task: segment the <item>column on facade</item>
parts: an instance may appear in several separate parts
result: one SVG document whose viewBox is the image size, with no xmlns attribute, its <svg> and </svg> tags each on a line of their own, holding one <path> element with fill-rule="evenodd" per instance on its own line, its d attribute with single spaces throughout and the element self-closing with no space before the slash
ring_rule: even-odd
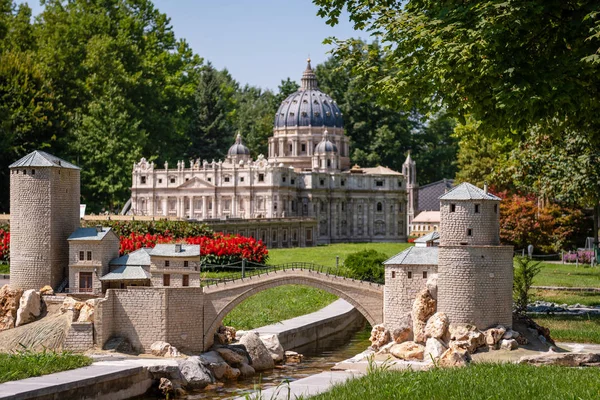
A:
<svg viewBox="0 0 600 400">
<path fill-rule="evenodd" d="M 194 196 L 192 195 L 193 196 L 189 196 L 189 217 L 190 219 L 194 218 Z"/>
<path fill-rule="evenodd" d="M 163 216 L 167 216 L 168 198 L 167 196 L 166 196 L 162 198 L 162 214 Z"/>
<path fill-rule="evenodd" d="M 202 196 L 202 215 L 203 219 L 208 218 L 207 198 L 207 196 Z"/>
<path fill-rule="evenodd" d="M 216 218 L 219 216 L 217 207 L 218 207 L 217 199 L 217 195 L 216 192 L 213 196 L 212 203 L 212 211 L 211 216 L 212 218 Z"/>
</svg>

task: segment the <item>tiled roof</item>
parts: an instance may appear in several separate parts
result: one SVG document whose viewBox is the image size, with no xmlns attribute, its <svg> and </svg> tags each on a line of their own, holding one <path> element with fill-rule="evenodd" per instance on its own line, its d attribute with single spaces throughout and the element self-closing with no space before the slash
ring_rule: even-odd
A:
<svg viewBox="0 0 600 400">
<path fill-rule="evenodd" d="M 101 281 L 110 281 L 133 280 L 145 280 L 150 279 L 150 274 L 140 266 L 122 265 L 100 278 Z"/>
<path fill-rule="evenodd" d="M 381 166 L 376 166 L 378 167 L 370 168 L 362 168 L 362 170 L 364 174 L 378 175 L 402 175 L 402 174 L 389 168 Z"/>
<path fill-rule="evenodd" d="M 200 245 L 196 245 L 182 244 L 180 252 L 176 252 L 175 244 L 157 244 L 150 253 L 151 256 L 172 257 L 200 257 Z"/>
<path fill-rule="evenodd" d="M 99 241 L 103 240 L 111 229 L 110 227 L 103 227 L 99 233 L 95 227 L 89 227 L 87 228 L 79 228 L 69 236 L 70 237 L 66 240 L 73 241 L 77 240 L 82 241 Z"/>
<path fill-rule="evenodd" d="M 425 223 L 423 222 L 432 223 L 439 223 L 440 221 L 440 211 L 422 211 L 413 219 L 411 223 Z"/>
<path fill-rule="evenodd" d="M 500 198 L 473 185 L 469 183 L 465 182 L 453 188 L 445 194 L 438 199 L 442 200 L 501 200 Z"/>
<path fill-rule="evenodd" d="M 427 210 L 436 211 L 440 211 L 440 206 L 439 197 L 443 195 L 448 190 L 452 188 L 453 180 L 449 179 L 445 179 L 418 187 L 418 202 L 417 211 L 423 211 Z"/>
<path fill-rule="evenodd" d="M 30 167 L 54 167 L 74 169 L 80 169 L 80 168 L 66 161 L 45 152 L 36 150 L 20 159 L 9 166 L 9 168 Z"/>
<path fill-rule="evenodd" d="M 385 261 L 384 265 L 438 265 L 438 247 L 409 247 L 409 248 Z"/>
<path fill-rule="evenodd" d="M 424 243 L 438 239 L 440 238 L 439 232 L 435 231 L 419 238 L 414 241 L 416 243 Z"/>
<path fill-rule="evenodd" d="M 146 266 L 150 266 L 150 252 L 153 248 L 142 248 L 135 251 L 117 258 L 111 260 L 109 264 L 113 266 L 124 265 Z"/>
</svg>

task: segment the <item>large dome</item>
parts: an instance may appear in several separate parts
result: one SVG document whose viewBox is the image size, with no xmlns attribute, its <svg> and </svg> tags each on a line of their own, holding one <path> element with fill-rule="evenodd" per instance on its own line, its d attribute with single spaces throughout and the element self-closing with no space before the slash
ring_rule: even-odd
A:
<svg viewBox="0 0 600 400">
<path fill-rule="evenodd" d="M 281 104 L 277 112 L 275 119 L 275 128 L 284 127 L 304 126 L 327 127 L 343 127 L 343 122 L 342 115 L 337 105 L 330 96 L 324 93 L 318 89 L 316 77 L 311 67 L 309 58 L 307 67 L 304 72 L 301 80 L 302 84 L 300 89 L 286 98 Z"/>
</svg>

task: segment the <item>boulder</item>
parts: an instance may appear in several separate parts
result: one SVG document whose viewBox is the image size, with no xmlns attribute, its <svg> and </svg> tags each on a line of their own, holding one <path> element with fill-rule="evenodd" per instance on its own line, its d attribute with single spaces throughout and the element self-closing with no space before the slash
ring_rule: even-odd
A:
<svg viewBox="0 0 600 400">
<path fill-rule="evenodd" d="M 279 341 L 278 337 L 275 333 L 271 335 L 264 335 L 259 337 L 267 349 L 270 353 L 272 358 L 275 363 L 279 363 L 283 361 L 284 357 L 284 350 L 282 346 Z"/>
<path fill-rule="evenodd" d="M 218 348 L 215 350 L 221 358 L 228 364 L 233 367 L 237 367 L 244 363 L 248 360 L 243 356 L 228 348 Z"/>
<path fill-rule="evenodd" d="M 575 367 L 597 365 L 600 363 L 600 354 L 596 353 L 559 353 L 549 352 L 541 355 L 531 356 L 524 356 L 518 362 L 522 364 L 545 365 L 554 365 L 571 367 Z"/>
<path fill-rule="evenodd" d="M 424 355 L 424 360 L 427 361 L 435 360 L 439 359 L 442 355 L 447 349 L 447 347 L 440 340 L 436 338 L 432 337 L 428 338 L 425 346 Z"/>
<path fill-rule="evenodd" d="M 54 295 L 54 291 L 52 287 L 50 285 L 46 285 L 40 289 L 40 295 L 42 296 L 46 295 L 50 296 Z"/>
<path fill-rule="evenodd" d="M 496 346 L 502 338 L 506 331 L 505 327 L 499 326 L 498 327 L 489 329 L 484 332 L 486 344 L 491 348 L 495 348 L 498 346 Z"/>
<path fill-rule="evenodd" d="M 426 321 L 416 320 L 414 321 L 413 322 L 413 341 L 421 343 L 425 343 L 427 338 L 425 334 Z"/>
<path fill-rule="evenodd" d="M 80 312 L 77 321 L 80 322 L 94 322 L 94 318 L 95 308 L 94 306 L 89 304 L 86 302 L 80 310 Z"/>
<path fill-rule="evenodd" d="M 219 344 L 224 344 L 222 345 L 233 343 L 236 339 L 236 329 L 233 327 L 220 325 L 215 335 L 215 342 Z"/>
<path fill-rule="evenodd" d="M 406 314 L 406 315 L 402 317 L 399 324 L 393 329 L 391 334 L 393 342 L 400 343 L 414 339 L 413 338 L 413 330 L 412 319 L 410 314 Z"/>
<path fill-rule="evenodd" d="M 103 349 L 110 352 L 131 353 L 133 350 L 130 342 L 125 338 L 120 336 L 116 336 L 109 339 L 104 345 Z"/>
<path fill-rule="evenodd" d="M 34 321 L 41 313 L 41 299 L 39 294 L 34 289 L 30 289 L 23 292 L 19 302 L 19 307 L 17 311 L 17 314 L 15 326 L 20 326 Z"/>
<path fill-rule="evenodd" d="M 243 363 L 239 368 L 240 373 L 243 378 L 254 376 L 255 372 L 255 369 L 251 366 L 247 364 Z"/>
<path fill-rule="evenodd" d="M 151 344 L 151 352 L 154 356 L 163 357 L 175 357 L 180 356 L 179 351 L 173 346 L 166 342 L 162 341 L 158 341 Z"/>
<path fill-rule="evenodd" d="M 458 349 L 450 347 L 443 353 L 439 360 L 438 366 L 447 368 L 452 367 L 463 367 L 467 365 L 470 361 L 470 357 L 469 353 L 465 350 Z"/>
<path fill-rule="evenodd" d="M 469 331 L 466 336 L 462 335 L 459 337 L 463 340 L 453 340 L 449 342 L 449 347 L 462 350 L 465 350 L 472 354 L 481 346 L 485 345 L 485 336 L 482 332 L 478 331 Z"/>
<path fill-rule="evenodd" d="M 211 352 L 204 353 L 199 356 L 200 362 L 206 367 L 210 370 L 215 379 L 219 380 L 223 378 L 227 369 L 232 367 L 215 351 L 209 351 Z"/>
<path fill-rule="evenodd" d="M 23 294 L 23 290 L 21 289 L 13 288 L 7 284 L 0 289 L 0 331 L 14 328 L 17 316 L 17 312 L 20 304 L 20 299 Z"/>
<path fill-rule="evenodd" d="M 375 353 L 378 354 L 389 354 L 390 349 L 395 345 L 398 344 L 400 344 L 393 341 L 389 343 L 379 348 L 379 350 Z"/>
<path fill-rule="evenodd" d="M 428 319 L 424 332 L 426 337 L 440 339 L 445 335 L 449 325 L 449 319 L 446 314 L 441 312 L 438 312 Z"/>
<path fill-rule="evenodd" d="M 426 283 L 426 287 L 430 294 L 433 299 L 437 301 L 437 297 L 438 279 L 438 274 L 433 274 L 427 279 Z"/>
<path fill-rule="evenodd" d="M 518 348 L 518 344 L 516 340 L 514 339 L 501 339 L 500 344 L 500 348 L 503 350 L 514 350 Z"/>
<path fill-rule="evenodd" d="M 253 331 L 254 332 L 249 332 L 240 339 L 240 344 L 244 345 L 251 358 L 253 367 L 257 372 L 274 368 L 274 362 L 269 351 L 267 349 L 261 340 L 258 333 Z"/>
<path fill-rule="evenodd" d="M 169 379 L 172 383 L 176 384 L 176 382 L 180 382 L 183 378 L 180 371 L 178 366 L 174 365 L 168 365 L 160 364 L 158 365 L 151 365 L 147 367 L 148 372 L 149 372 L 154 380 L 160 380 L 161 378 L 165 378 Z"/>
<path fill-rule="evenodd" d="M 299 363 L 303 360 L 304 356 L 303 355 L 293 351 L 285 351 L 284 355 L 285 359 L 285 363 Z"/>
<path fill-rule="evenodd" d="M 187 359 L 178 361 L 178 365 L 186 387 L 192 389 L 201 389 L 214 382 L 213 378 L 207 368 L 202 364 L 200 359 L 197 355 L 193 357 L 188 357 Z"/>
<path fill-rule="evenodd" d="M 502 339 L 515 339 L 521 336 L 519 332 L 511 329 L 507 329 L 507 330 L 503 336 Z"/>
<path fill-rule="evenodd" d="M 448 328 L 450 335 L 450 340 L 460 341 L 467 340 L 471 333 L 477 331 L 477 327 L 475 325 L 467 324 L 450 324 Z"/>
<path fill-rule="evenodd" d="M 413 323 L 415 320 L 426 321 L 435 313 L 436 309 L 436 302 L 431 295 L 427 289 L 422 289 L 417 295 L 413 303 L 412 311 Z"/>
<path fill-rule="evenodd" d="M 169 379 L 162 377 L 160 380 L 159 386 L 158 388 L 163 394 L 164 395 L 168 397 L 168 395 L 174 391 L 174 388 L 172 383 Z"/>
<path fill-rule="evenodd" d="M 425 347 L 419 344 L 412 341 L 408 341 L 400 344 L 396 344 L 390 348 L 390 354 L 397 358 L 405 360 L 423 360 L 424 356 Z"/>
<path fill-rule="evenodd" d="M 74 322 L 78 321 L 80 311 L 86 303 L 78 301 L 71 297 L 66 297 L 63 302 L 62 306 L 60 308 L 60 312 L 63 313 L 70 311 L 73 313 L 73 320 Z"/>
<path fill-rule="evenodd" d="M 231 381 L 233 380 L 237 380 L 240 376 L 241 374 L 240 369 L 236 368 L 233 368 L 229 366 L 225 370 L 224 374 L 223 375 L 223 379 Z"/>
<path fill-rule="evenodd" d="M 387 330 L 383 324 L 379 324 L 372 327 L 371 335 L 369 339 L 371 343 L 371 347 L 376 351 L 378 349 L 391 341 L 391 336 L 389 330 Z"/>
</svg>

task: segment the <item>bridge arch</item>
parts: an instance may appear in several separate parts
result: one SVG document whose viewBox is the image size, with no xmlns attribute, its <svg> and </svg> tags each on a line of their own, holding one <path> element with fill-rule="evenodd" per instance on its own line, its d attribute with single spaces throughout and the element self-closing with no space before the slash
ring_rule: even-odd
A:
<svg viewBox="0 0 600 400">
<path fill-rule="evenodd" d="M 383 322 L 383 286 L 377 284 L 335 276 L 308 270 L 285 270 L 250 278 L 205 288 L 204 311 L 204 347 L 208 348 L 212 345 L 215 333 L 225 317 L 237 306 L 246 299 L 267 289 L 285 285 L 303 285 L 318 288 L 345 300 L 357 309 L 367 320 L 372 326 Z"/>
</svg>

